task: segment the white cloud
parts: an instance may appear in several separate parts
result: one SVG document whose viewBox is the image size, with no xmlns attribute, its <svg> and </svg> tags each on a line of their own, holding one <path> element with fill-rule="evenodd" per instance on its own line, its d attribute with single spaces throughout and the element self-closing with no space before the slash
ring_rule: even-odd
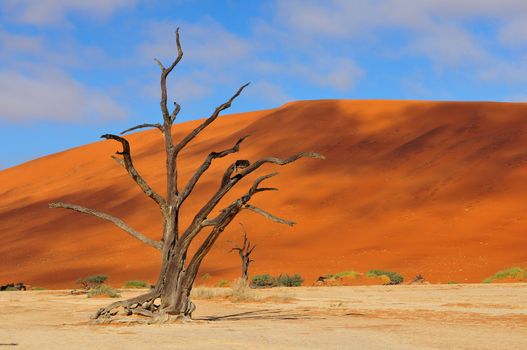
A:
<svg viewBox="0 0 527 350">
<path fill-rule="evenodd" d="M 184 53 L 184 59 L 192 64 L 206 64 L 208 67 L 227 64 L 233 64 L 247 57 L 250 53 L 250 46 L 247 41 L 231 33 L 227 29 L 217 22 L 210 18 L 205 18 L 195 23 L 167 21 L 161 22 L 153 22 L 146 26 L 145 30 L 151 33 L 146 42 L 139 46 L 140 53 L 146 58 L 150 60 L 156 57 L 161 58 L 165 65 L 169 65 L 172 60 L 177 56 L 174 31 L 178 26 L 181 27 L 180 32 L 181 41 Z"/>
<path fill-rule="evenodd" d="M 508 62 L 500 60 L 496 60 L 491 63 L 487 65 L 478 72 L 478 77 L 483 80 L 491 81 L 495 82 L 498 81 L 510 83 L 527 83 L 527 57 L 523 57 L 525 58 L 520 62 Z"/>
<path fill-rule="evenodd" d="M 98 48 L 86 47 L 73 40 L 62 40 L 58 43 L 51 41 L 43 35 L 29 35 L 15 34 L 0 28 L 0 120 L 21 121 L 26 121 L 38 119 L 71 122 L 87 122 L 105 119 L 124 118 L 125 110 L 105 91 L 98 91 L 72 78 L 72 74 L 66 72 L 80 68 L 91 70 L 96 65 L 98 69 L 106 64 L 115 64 Z"/>
<path fill-rule="evenodd" d="M 527 13 L 526 16 L 517 18 L 513 20 L 507 22 L 501 29 L 498 36 L 500 43 L 506 46 L 511 47 L 525 47 L 527 44 Z"/>
<path fill-rule="evenodd" d="M 4 59 L 9 56 L 14 56 L 18 54 L 32 54 L 32 55 L 40 53 L 44 51 L 43 43 L 41 38 L 37 36 L 33 36 L 21 35 L 12 34 L 0 28 L 0 52 Z"/>
<path fill-rule="evenodd" d="M 315 85 L 329 87 L 341 91 L 351 90 L 358 80 L 364 75 L 364 71 L 352 60 L 348 58 L 333 57 L 326 54 L 322 57 L 318 57 L 314 58 L 311 64 L 296 63 L 290 67 L 290 71 Z"/>
<path fill-rule="evenodd" d="M 256 98 L 262 100 L 275 104 L 282 104 L 290 101 L 291 99 L 285 91 L 282 86 L 270 82 L 268 81 L 260 80 L 253 83 L 248 91 L 248 95 Z"/>
<path fill-rule="evenodd" d="M 425 38 L 433 36 L 434 41 L 438 39 L 442 41 L 441 46 L 451 51 L 457 47 L 459 41 L 457 37 L 461 36 L 464 42 L 470 44 L 468 55 L 473 56 L 474 52 L 473 48 L 478 46 L 475 39 L 468 34 L 469 30 L 464 27 L 464 23 L 480 18 L 492 19 L 502 21 L 508 29 L 503 35 L 510 38 L 525 33 L 524 19 L 527 19 L 527 1 L 521 0 L 445 0 L 358 0 L 354 1 L 342 0 L 312 1 L 289 0 L 277 2 L 276 10 L 278 23 L 294 33 L 299 37 L 323 37 L 333 39 L 359 39 L 363 40 L 365 36 L 373 35 L 382 30 L 405 30 L 415 39 L 422 42 Z M 512 18 L 518 19 L 515 25 L 508 24 Z M 452 40 L 452 50 L 448 48 L 448 40 Z M 434 44 L 430 39 L 430 45 Z"/>
<path fill-rule="evenodd" d="M 490 54 L 480 46 L 474 38 L 466 31 L 456 26 L 450 25 L 443 25 L 434 28 L 430 28 L 427 32 L 421 34 L 410 46 L 410 50 L 420 54 L 424 54 L 431 61 L 437 64 L 447 66 L 472 66 L 477 62 L 484 62 L 490 58 Z"/>
<path fill-rule="evenodd" d="M 188 76 L 176 79 L 172 82 L 168 88 L 168 93 L 175 98 L 178 102 L 184 102 L 192 100 L 196 100 L 204 97 L 208 95 L 211 91 L 210 84 L 192 78 L 192 76 Z M 159 91 L 157 93 L 159 96 Z"/>
<path fill-rule="evenodd" d="M 116 11 L 132 7 L 136 4 L 137 0 L 3 0 L 0 6 L 6 16 L 11 21 L 38 26 L 53 26 L 62 25 L 68 23 L 67 16 L 72 13 L 83 15 L 98 19 L 105 19 Z"/>
<path fill-rule="evenodd" d="M 259 31 L 283 41 L 309 56 L 310 49 L 314 56 L 322 52 L 324 47 L 331 52 L 333 47 L 348 46 L 351 52 L 357 45 L 361 49 L 367 48 L 379 54 L 388 50 L 398 53 L 397 59 L 426 57 L 436 68 L 444 69 L 459 68 L 469 69 L 474 79 L 479 79 L 510 82 L 527 81 L 524 66 L 518 59 L 517 55 L 507 56 L 502 54 L 503 45 L 517 50 L 527 48 L 527 1 L 523 0 L 379 0 L 290 0 L 274 2 L 276 14 L 274 21 L 258 25 Z M 346 85 L 345 80 L 335 73 L 333 87 Z M 477 33 L 478 21 L 486 23 L 489 33 Z M 398 40 L 387 44 L 383 38 L 387 35 L 396 35 Z M 280 33 L 287 33 L 285 39 Z M 322 72 L 315 67 L 315 71 Z"/>
<path fill-rule="evenodd" d="M 0 119 L 18 122 L 36 119 L 66 121 L 96 121 L 102 119 L 124 118 L 125 112 L 114 100 L 102 93 L 89 88 L 73 80 L 60 72 L 44 72 L 40 75 L 30 76 L 12 71 L 0 71 Z"/>
<path fill-rule="evenodd" d="M 150 22 L 145 24 L 144 29 L 147 34 L 144 42 L 138 45 L 137 52 L 142 61 L 154 66 L 153 58 L 159 58 L 165 66 L 170 65 L 177 55 L 175 36 L 174 31 L 179 25 L 182 48 L 185 56 L 167 82 L 169 100 L 175 100 L 179 103 L 203 100 L 212 96 L 216 92 L 222 97 L 231 96 L 223 90 L 222 86 L 238 86 L 249 80 L 245 74 L 250 63 L 254 57 L 254 52 L 248 41 L 234 34 L 210 17 L 205 17 L 198 21 L 191 23 L 184 21 L 172 21 Z M 143 89 L 152 97 L 158 98 L 159 93 L 158 72 L 154 80 L 149 78 Z"/>
</svg>

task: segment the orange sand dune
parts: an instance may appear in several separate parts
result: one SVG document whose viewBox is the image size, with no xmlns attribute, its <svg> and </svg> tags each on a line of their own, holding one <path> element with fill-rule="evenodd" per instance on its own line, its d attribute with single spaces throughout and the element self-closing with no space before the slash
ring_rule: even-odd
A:
<svg viewBox="0 0 527 350">
<path fill-rule="evenodd" d="M 421 274 L 431 282 L 477 282 L 503 268 L 527 263 L 527 104 L 390 101 L 356 101 L 323 100 L 290 103 L 276 109 L 221 117 L 189 146 L 179 162 L 182 181 L 186 180 L 208 152 L 231 147 L 239 137 L 250 133 L 240 153 L 217 161 L 183 208 L 182 227 L 218 185 L 219 176 L 233 159 L 254 159 L 270 155 L 285 157 L 300 151 L 317 151 L 328 157 L 325 161 L 305 160 L 280 168 L 269 166 L 261 169 L 258 175 L 277 170 L 281 173 L 268 183 L 282 190 L 255 198 L 254 204 L 298 223 L 293 228 L 273 223 L 251 212 L 242 213 L 236 221 L 243 222 L 256 248 L 251 273 L 301 273 L 309 284 L 319 275 L 346 270 L 366 271 L 375 268 L 396 271 L 408 278 Z M 154 238 L 160 238 L 160 215 L 154 205 L 110 157 L 119 147 L 113 141 L 101 141 L 35 160 L 0 172 L 0 283 L 23 281 L 30 284 L 48 287 L 72 287 L 76 278 L 98 273 L 108 274 L 114 286 L 131 279 L 156 280 L 160 259 L 158 252 L 138 242 L 111 224 L 89 216 L 60 209 L 47 209 L 47 202 L 61 200 L 108 212 L 123 219 L 135 228 Z M 152 130 L 129 136 L 136 165 L 155 189 L 164 193 L 164 155 L 158 130 Z M 240 257 L 228 252 L 231 246 L 229 240 L 240 241 L 241 227 L 236 223 L 231 225 L 203 264 L 202 272 L 212 276 L 208 283 L 239 276 Z M 176 126 L 176 139 L 189 131 L 198 122 L 189 122 Z M 248 178 L 224 203 L 245 191 L 252 182 Z"/>
</svg>

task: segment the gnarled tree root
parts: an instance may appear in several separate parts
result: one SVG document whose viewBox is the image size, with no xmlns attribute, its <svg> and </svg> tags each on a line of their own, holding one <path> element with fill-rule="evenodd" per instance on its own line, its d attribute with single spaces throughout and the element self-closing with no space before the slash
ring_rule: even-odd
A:
<svg viewBox="0 0 527 350">
<path fill-rule="evenodd" d="M 94 314 L 90 318 L 98 323 L 103 323 L 119 313 L 118 308 L 122 307 L 124 315 L 140 315 L 149 317 L 153 317 L 155 312 L 159 307 L 161 305 L 155 302 L 159 297 L 159 292 L 154 291 L 129 299 L 115 302 L 105 307 L 101 308 Z"/>
<path fill-rule="evenodd" d="M 96 324 L 119 323 L 128 323 L 159 324 L 180 321 L 187 321 L 192 319 L 192 313 L 196 307 L 189 299 L 182 314 L 173 314 L 161 309 L 160 292 L 153 291 L 127 300 L 115 302 L 105 307 L 99 309 L 96 313 L 91 316 L 92 323 Z M 129 316 L 143 316 L 141 317 L 131 317 Z"/>
</svg>

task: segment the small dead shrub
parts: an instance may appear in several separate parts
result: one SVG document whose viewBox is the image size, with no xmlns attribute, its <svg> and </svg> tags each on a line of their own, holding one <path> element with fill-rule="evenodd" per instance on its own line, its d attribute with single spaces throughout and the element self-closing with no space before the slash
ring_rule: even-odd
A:
<svg viewBox="0 0 527 350">
<path fill-rule="evenodd" d="M 230 290 L 223 288 L 198 287 L 194 287 L 191 292 L 191 297 L 199 300 L 200 299 L 204 300 L 211 299 L 225 298 L 229 296 L 231 294 Z"/>
<path fill-rule="evenodd" d="M 231 289 L 232 293 L 230 297 L 232 301 L 255 301 L 260 299 L 252 289 L 250 288 L 248 282 L 243 279 L 239 278 L 232 282 Z"/>
</svg>

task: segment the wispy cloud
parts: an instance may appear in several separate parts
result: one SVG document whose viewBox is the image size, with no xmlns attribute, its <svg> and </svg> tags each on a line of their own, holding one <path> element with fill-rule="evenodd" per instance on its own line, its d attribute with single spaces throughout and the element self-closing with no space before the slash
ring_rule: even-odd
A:
<svg viewBox="0 0 527 350">
<path fill-rule="evenodd" d="M 249 56 L 250 52 L 250 46 L 247 41 L 230 32 L 218 22 L 209 17 L 205 17 L 197 21 L 192 23 L 185 21 L 163 21 L 149 22 L 144 24 L 144 30 L 150 34 L 146 37 L 146 41 L 138 46 L 138 50 L 146 60 L 151 60 L 156 57 L 162 58 L 168 64 L 176 55 L 175 34 L 172 38 L 168 35 L 175 33 L 174 32 L 177 27 L 182 27 L 182 32 L 181 39 L 185 54 L 185 60 L 190 62 L 194 65 L 199 64 L 205 64 L 209 67 L 217 65 L 233 64 Z"/>
<path fill-rule="evenodd" d="M 321 55 L 321 57 L 316 57 L 307 64 L 296 62 L 291 65 L 290 71 L 297 76 L 315 85 L 332 88 L 341 91 L 348 91 L 353 88 L 359 79 L 364 75 L 364 71 L 351 59 L 343 57 L 336 57 L 325 55 Z"/>
<path fill-rule="evenodd" d="M 34 26 L 28 25 L 32 30 L 18 31 L 0 27 L 0 119 L 15 122 L 34 120 L 48 120 L 70 122 L 90 122 L 124 117 L 126 109 L 120 105 L 114 97 L 107 92 L 111 89 L 90 86 L 74 76 L 80 71 L 92 71 L 95 67 L 100 68 L 112 63 L 112 59 L 99 48 L 87 45 L 67 36 L 49 35 L 46 31 L 34 30 Z M 80 9 L 85 5 L 75 2 L 51 2 L 47 1 L 37 2 L 9 2 L 2 2 L 1 7 L 8 8 L 17 13 L 25 9 L 30 12 L 37 6 L 47 3 L 60 14 L 70 8 Z M 102 14 L 110 8 L 96 1 L 90 9 Z M 37 34 L 21 34 L 28 32 Z"/>
<path fill-rule="evenodd" d="M 59 71 L 52 72 L 47 71 L 40 74 L 29 76 L 10 71 L 0 71 L 0 119 L 9 121 L 22 122 L 39 119 L 72 122 L 89 122 L 107 119 L 124 118 L 125 110 L 109 97 L 98 91 L 86 87 Z"/>
<path fill-rule="evenodd" d="M 285 89 L 281 86 L 268 81 L 260 80 L 253 83 L 250 90 L 249 89 L 248 95 L 256 99 L 261 100 L 275 104 L 279 105 L 291 101 L 291 97 L 286 93 Z"/>
<path fill-rule="evenodd" d="M 380 52 L 385 48 L 376 48 L 377 45 L 386 45 L 386 36 L 396 35 L 398 40 L 389 44 L 391 52 L 399 52 L 397 59 L 425 58 L 435 66 L 442 69 L 459 68 L 470 68 L 474 79 L 487 79 L 510 81 L 515 75 L 517 80 L 527 81 L 522 67 L 518 67 L 515 54 L 512 58 L 501 54 L 504 47 L 527 50 L 527 1 L 521 0 L 446 0 L 442 1 L 424 0 L 358 0 L 354 1 L 340 0 L 317 1 L 313 0 L 292 0 L 276 2 L 276 10 L 275 23 L 268 27 L 274 27 L 276 32 L 286 32 L 289 39 L 297 45 L 307 47 L 326 41 L 325 47 L 348 45 L 352 47 L 356 45 Z M 478 21 L 486 21 L 488 33 L 480 33 L 476 30 Z"/>
<path fill-rule="evenodd" d="M 77 14 L 103 20 L 118 10 L 134 7 L 138 0 L 39 0 L 3 0 L 0 5 L 6 17 L 11 21 L 23 24 L 28 24 L 38 26 L 59 26 L 69 23 L 67 17 L 71 14 Z"/>
</svg>

